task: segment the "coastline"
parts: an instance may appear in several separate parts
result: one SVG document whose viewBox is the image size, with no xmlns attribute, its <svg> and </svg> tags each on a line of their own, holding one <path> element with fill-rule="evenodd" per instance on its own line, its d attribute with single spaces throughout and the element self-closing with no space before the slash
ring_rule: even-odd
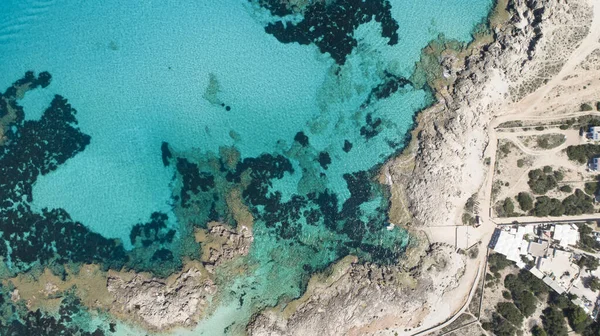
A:
<svg viewBox="0 0 600 336">
<path fill-rule="evenodd" d="M 492 134 L 495 116 L 510 109 L 513 100 L 522 94 L 517 87 L 512 95 L 510 77 L 536 62 L 544 53 L 535 53 L 532 58 L 527 48 L 516 49 L 509 43 L 519 46 L 528 45 L 532 38 L 537 38 L 538 46 L 547 43 L 547 38 L 525 29 L 522 35 L 513 36 L 508 30 L 517 26 L 518 22 L 507 23 L 501 19 L 507 13 L 497 10 L 509 1 L 499 1 L 489 19 L 492 25 L 491 31 L 478 33 L 473 41 L 463 48 L 447 42 L 432 41 L 422 52 L 431 51 L 425 56 L 441 60 L 426 83 L 435 94 L 436 103 L 415 115 L 415 124 L 410 140 L 401 153 L 378 167 L 378 181 L 389 186 L 389 221 L 408 230 L 413 238 L 399 264 L 386 266 L 358 262 L 354 256 L 342 258 L 323 271 L 312 275 L 305 292 L 300 298 L 256 314 L 247 329 L 250 334 L 289 335 L 303 331 L 324 334 L 375 335 L 389 329 L 400 335 L 411 335 L 440 324 L 467 304 L 474 284 L 480 275 L 485 254 L 482 247 L 474 259 L 457 252 L 457 237 L 461 211 L 467 199 L 477 192 L 482 203 L 489 203 L 486 192 L 493 166 L 486 172 L 485 158 L 495 151 Z M 205 268 L 198 262 L 196 273 L 190 274 L 191 264 L 186 263 L 184 269 L 163 282 L 148 277 L 135 279 L 138 274 L 129 274 L 113 283 L 116 295 L 125 300 L 118 304 L 129 305 L 130 315 L 114 315 L 143 324 L 135 314 L 136 298 L 126 297 L 133 292 L 149 291 L 153 295 L 164 295 L 174 308 L 183 305 L 182 297 L 173 293 L 173 288 L 184 289 L 184 295 L 200 295 L 193 298 L 203 305 L 204 293 L 210 294 L 214 284 L 204 282 Z M 207 238 L 209 230 L 196 235 L 196 241 L 209 240 L 202 252 L 202 261 L 217 262 L 248 253 L 245 240 L 253 237 L 226 228 Z M 483 215 L 484 224 L 481 229 L 466 233 L 484 244 L 493 227 L 488 215 Z M 191 325 L 207 312 L 209 308 L 187 313 L 178 323 Z M 252 215 L 244 208 L 237 215 L 252 224 Z M 534 17 L 536 8 L 524 8 L 513 9 L 519 14 L 525 12 Z M 520 57 L 528 59 L 525 63 L 512 65 L 511 56 Z M 223 249 L 214 261 L 210 246 Z M 542 5 L 551 9 L 559 4 L 546 0 Z M 55 300 L 50 297 L 48 310 L 57 309 Z M 94 279 L 110 283 L 108 273 Z M 187 279 L 189 274 L 193 284 L 177 282 L 180 277 Z M 569 18 L 559 10 L 553 19 Z M 238 205 L 239 194 L 226 201 Z M 448 240 L 447 229 L 454 232 L 455 238 Z M 89 306 L 97 304 L 99 299 L 92 297 Z M 38 289 L 34 288 L 28 295 L 35 296 Z M 46 268 L 43 277 L 51 277 Z M 57 277 L 53 275 L 52 282 L 58 282 Z"/>
<path fill-rule="evenodd" d="M 504 1 L 498 1 L 490 19 L 491 30 L 481 34 L 466 48 L 454 54 L 438 55 L 441 64 L 448 66 L 437 73 L 443 76 L 445 69 L 451 74 L 449 81 L 428 81 L 435 91 L 437 102 L 417 115 L 411 140 L 401 154 L 384 164 L 379 175 L 379 181 L 390 186 L 390 221 L 409 230 L 421 242 L 412 244 L 400 264 L 406 267 L 392 271 L 399 278 L 406 275 L 414 280 L 409 287 L 411 294 L 426 288 L 421 294 L 429 297 L 420 302 L 432 310 L 415 308 L 409 300 L 419 300 L 412 295 L 407 300 L 406 287 L 398 286 L 394 296 L 381 295 L 380 301 L 391 300 L 381 311 L 386 310 L 386 314 L 370 319 L 362 319 L 357 313 L 377 315 L 380 310 L 364 308 L 359 304 L 381 306 L 368 296 L 373 285 L 378 293 L 386 292 L 390 285 L 385 283 L 352 284 L 361 288 L 350 289 L 352 282 L 337 274 L 333 284 L 312 294 L 310 289 L 297 303 L 295 317 L 288 310 L 283 318 L 274 310 L 256 318 L 250 328 L 252 335 L 287 335 L 294 331 L 318 330 L 322 334 L 353 333 L 375 335 L 385 331 L 400 335 L 411 335 L 431 331 L 452 321 L 469 300 L 473 285 L 485 266 L 485 246 L 495 227 L 487 211 L 493 163 L 488 169 L 485 161 L 495 150 L 492 119 L 516 108 L 514 104 L 528 97 L 546 84 L 540 77 L 556 75 L 589 31 L 592 19 L 590 2 L 583 0 L 567 5 L 552 0 L 529 5 Z M 478 229 L 466 230 L 464 234 L 472 240 L 465 247 L 479 246 L 479 254 L 470 260 L 457 252 L 458 228 L 461 224 L 461 214 L 466 201 L 473 196 L 485 207 L 480 214 L 484 224 Z M 447 278 L 462 273 L 453 283 L 433 280 L 422 273 L 433 271 L 427 259 L 433 255 L 431 249 L 439 246 L 447 247 L 446 262 L 456 262 L 440 271 Z M 352 318 L 335 309 L 336 299 L 321 297 L 330 291 L 346 297 L 345 307 L 353 312 Z M 344 315 L 353 327 L 331 317 L 323 320 L 313 316 L 322 311 Z M 346 266 L 346 274 L 352 274 L 359 265 Z M 453 231 L 454 237 L 449 241 L 447 228 Z M 548 62 L 560 64 L 549 68 L 544 65 Z M 578 25 L 570 25 L 574 18 L 579 18 Z M 431 294 L 440 287 L 445 287 L 443 291 Z M 372 267 L 371 272 L 382 272 L 376 267 Z M 595 22 L 600 19 L 596 13 Z"/>
</svg>

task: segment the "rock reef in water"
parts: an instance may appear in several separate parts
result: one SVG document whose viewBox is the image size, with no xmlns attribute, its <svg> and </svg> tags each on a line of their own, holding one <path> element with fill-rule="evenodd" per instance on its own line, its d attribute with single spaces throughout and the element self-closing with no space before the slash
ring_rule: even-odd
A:
<svg viewBox="0 0 600 336">
<path fill-rule="evenodd" d="M 112 294 L 115 299 L 113 310 L 120 310 L 131 319 L 136 320 L 153 329 L 161 330 L 175 326 L 187 326 L 195 324 L 196 318 L 205 310 L 208 305 L 210 297 L 216 293 L 215 283 L 198 269 L 191 268 L 174 277 L 166 280 L 153 278 L 138 274 L 133 275 L 128 279 L 116 274 L 109 275 L 107 282 L 108 292 Z"/>
</svg>

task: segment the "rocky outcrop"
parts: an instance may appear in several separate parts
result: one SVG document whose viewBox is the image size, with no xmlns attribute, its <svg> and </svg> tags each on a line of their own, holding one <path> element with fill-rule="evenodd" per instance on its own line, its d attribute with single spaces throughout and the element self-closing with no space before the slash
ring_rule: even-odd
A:
<svg viewBox="0 0 600 336">
<path fill-rule="evenodd" d="M 252 233 L 249 228 L 242 227 L 238 232 L 223 225 L 215 225 L 210 228 L 209 234 L 213 239 L 223 242 L 216 247 L 209 247 L 209 255 L 207 263 L 211 265 L 216 266 L 226 261 L 231 260 L 238 256 L 242 256 L 247 255 L 253 239 Z"/>
<path fill-rule="evenodd" d="M 107 283 L 108 291 L 113 295 L 115 300 L 114 307 L 121 315 L 132 316 L 144 325 L 156 330 L 162 330 L 177 325 L 190 325 L 194 323 L 196 318 L 208 304 L 208 298 L 216 292 L 216 285 L 196 268 L 191 268 L 172 279 L 166 279 L 150 278 L 141 274 L 129 274 L 130 278 L 126 279 L 122 274 L 110 274 Z"/>
<path fill-rule="evenodd" d="M 249 327 L 249 335 L 355 335 L 376 334 L 386 329 L 395 330 L 417 327 L 425 315 L 436 312 L 444 294 L 456 287 L 464 270 L 465 262 L 464 256 L 454 253 L 451 247 L 443 245 L 433 245 L 430 249 L 421 254 L 417 265 L 408 269 L 399 265 L 391 266 L 380 266 L 373 264 L 349 263 L 341 268 L 334 267 L 328 277 L 310 284 L 305 295 L 295 302 L 291 302 L 287 307 L 296 307 L 293 311 L 274 309 L 257 315 Z"/>
<path fill-rule="evenodd" d="M 590 7 L 586 0 L 578 0 L 566 2 L 555 0 L 523 1 L 508 1 L 508 12 L 511 16 L 509 24 L 495 31 L 493 42 L 467 58 L 463 68 L 457 69 L 457 81 L 447 89 L 449 93 L 439 96 L 440 102 L 424 112 L 420 119 L 416 150 L 415 167 L 412 173 L 397 181 L 396 187 L 405 187 L 410 209 L 417 224 L 426 225 L 453 225 L 467 199 L 479 189 L 485 178 L 484 151 L 488 143 L 487 127 L 492 117 L 504 112 L 508 103 L 517 101 L 532 92 L 558 73 L 569 56 L 587 34 L 591 24 L 592 16 Z"/>
</svg>

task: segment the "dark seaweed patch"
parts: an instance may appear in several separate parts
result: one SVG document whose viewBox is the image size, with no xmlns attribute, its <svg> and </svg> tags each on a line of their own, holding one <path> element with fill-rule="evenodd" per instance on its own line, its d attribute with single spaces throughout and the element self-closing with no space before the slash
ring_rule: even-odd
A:
<svg viewBox="0 0 600 336">
<path fill-rule="evenodd" d="M 3 316 L 0 320 L 0 334 L 4 336 L 44 336 L 48 335 L 81 336 L 105 336 L 105 332 L 100 327 L 91 332 L 85 330 L 75 322 L 74 317 L 79 316 L 89 317 L 89 313 L 86 308 L 82 306 L 80 300 L 69 293 L 62 300 L 57 316 L 43 313 L 39 310 L 33 311 L 28 311 L 22 306 L 7 299 L 9 296 L 7 289 L 0 286 L 0 294 L 2 298 L 0 301 L 0 311 L 12 311 L 11 316 Z"/>
<path fill-rule="evenodd" d="M 328 152 L 320 152 L 318 157 L 318 161 L 322 168 L 326 170 L 327 170 L 329 164 L 331 164 L 331 158 Z"/>
<path fill-rule="evenodd" d="M 181 207 L 188 207 L 188 202 L 190 198 L 189 192 L 196 194 L 201 191 L 205 192 L 214 187 L 215 186 L 214 177 L 212 174 L 205 172 L 199 172 L 198 165 L 190 162 L 184 158 L 177 158 L 177 171 L 181 174 L 183 183 L 181 190 Z"/>
<path fill-rule="evenodd" d="M 348 153 L 351 149 L 352 149 L 353 145 L 350 141 L 346 140 L 344 142 L 343 148 L 342 148 L 344 152 Z"/>
<path fill-rule="evenodd" d="M 309 140 L 308 136 L 305 135 L 303 131 L 299 132 L 295 135 L 294 140 L 304 147 L 308 146 L 309 144 Z"/>
<path fill-rule="evenodd" d="M 307 44 L 314 43 L 322 53 L 329 53 L 337 64 L 343 65 L 347 57 L 357 45 L 357 40 L 353 37 L 355 29 L 360 25 L 374 20 L 381 23 L 382 29 L 381 36 L 389 39 L 388 44 L 393 45 L 398 44 L 398 24 L 392 17 L 390 3 L 386 0 L 338 0 L 330 3 L 316 1 L 309 5 L 304 13 L 303 20 L 297 23 L 278 21 L 268 24 L 265 28 L 266 32 L 273 35 L 282 43 L 289 43 L 296 42 L 300 44 Z M 259 4 L 277 15 L 290 12 L 281 1 L 278 6 L 276 1 L 259 1 Z"/>
<path fill-rule="evenodd" d="M 365 122 L 366 120 L 366 125 L 362 126 L 360 130 L 360 135 L 364 137 L 365 137 L 366 141 L 378 135 L 380 132 L 379 125 L 380 127 L 382 122 L 381 118 L 377 118 L 373 119 L 372 115 L 373 114 L 369 113 L 366 115 Z"/>
<path fill-rule="evenodd" d="M 136 245 L 136 243 L 140 243 L 145 247 L 149 246 L 154 243 L 163 244 L 172 242 L 176 231 L 167 229 L 166 221 L 168 220 L 168 216 L 164 213 L 156 212 L 151 215 L 150 222 L 143 224 L 137 224 L 132 227 L 130 234 L 130 240 L 132 245 Z"/>
<path fill-rule="evenodd" d="M 162 142 L 161 147 L 161 152 L 162 160 L 164 167 L 169 166 L 170 162 L 171 157 L 172 159 L 172 154 L 169 148 L 169 144 L 166 142 Z"/>
</svg>

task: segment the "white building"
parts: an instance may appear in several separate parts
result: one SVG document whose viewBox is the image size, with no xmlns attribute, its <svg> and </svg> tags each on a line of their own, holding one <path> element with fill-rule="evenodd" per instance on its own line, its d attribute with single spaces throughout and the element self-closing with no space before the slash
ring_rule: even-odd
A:
<svg viewBox="0 0 600 336">
<path fill-rule="evenodd" d="M 559 241 L 559 245 L 566 248 L 570 245 L 575 246 L 579 240 L 579 236 L 578 227 L 573 224 L 566 224 L 564 225 L 555 225 L 554 230 L 553 239 Z"/>
<path fill-rule="evenodd" d="M 600 139 L 600 126 L 593 126 L 589 128 L 588 133 L 588 138 L 595 141 L 599 141 Z"/>
<path fill-rule="evenodd" d="M 529 244 L 529 242 L 523 238 L 526 234 L 533 235 L 534 226 L 520 226 L 519 227 L 505 228 L 497 231 L 495 239 L 496 240 L 492 247 L 495 252 L 505 255 L 507 259 L 516 262 L 519 267 L 524 266 L 520 256 L 527 255 Z"/>
</svg>

